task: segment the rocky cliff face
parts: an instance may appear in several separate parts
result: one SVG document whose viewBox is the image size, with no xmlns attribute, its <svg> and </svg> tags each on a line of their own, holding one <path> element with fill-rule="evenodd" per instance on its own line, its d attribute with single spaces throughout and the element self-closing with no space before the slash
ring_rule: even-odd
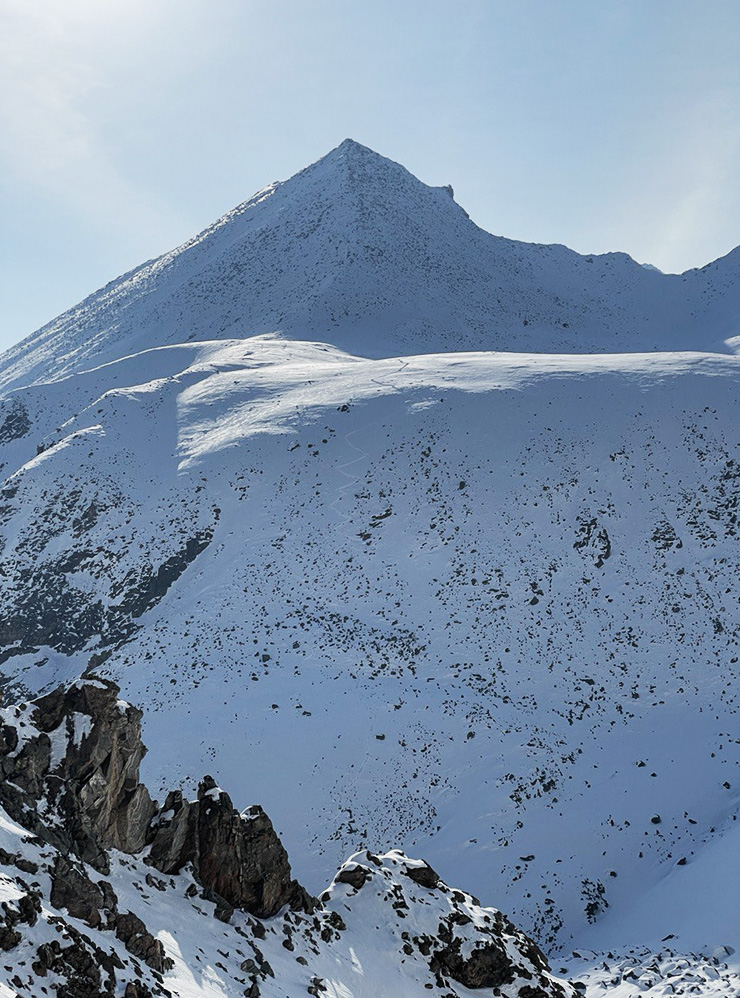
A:
<svg viewBox="0 0 740 998">
<path fill-rule="evenodd" d="M 234 808 L 228 794 L 220 789 L 209 775 L 199 785 L 197 801 L 186 802 L 179 791 L 169 794 L 152 830 L 149 862 L 165 874 L 177 873 L 190 862 L 198 878 L 215 899 L 225 902 L 225 908 L 240 908 L 260 917 L 269 917 L 285 905 L 310 911 L 314 903 L 305 890 L 292 879 L 287 854 L 275 832 L 269 818 L 259 806 L 252 806 L 240 815 Z"/>
<path fill-rule="evenodd" d="M 112 683 L 99 681 L 77 682 L 67 690 L 59 689 L 12 713 L 10 722 L 4 725 L 0 754 L 0 773 L 4 781 L 0 799 L 11 816 L 60 849 L 71 852 L 103 873 L 108 867 L 106 849 L 113 848 L 129 853 L 139 852 L 146 843 L 149 828 L 156 809 L 145 787 L 139 781 L 139 766 L 146 750 L 141 741 L 140 711 L 118 700 L 118 690 Z"/>
<path fill-rule="evenodd" d="M 67 689 L 58 689 L 13 712 L 18 725 L 4 724 L 0 746 L 0 773 L 3 779 L 0 801 L 10 816 L 65 853 L 71 853 L 103 874 L 109 872 L 109 848 L 136 855 L 149 845 L 148 862 L 163 873 L 177 874 L 189 863 L 203 888 L 231 908 L 237 907 L 266 918 L 287 904 L 310 908 L 312 903 L 306 892 L 291 878 L 288 857 L 269 820 L 260 807 L 253 807 L 240 816 L 229 798 L 208 775 L 200 784 L 197 801 L 184 802 L 180 792 L 169 793 L 162 810 L 151 798 L 145 786 L 139 782 L 139 766 L 147 750 L 141 741 L 141 711 L 118 700 L 118 687 L 108 680 L 79 681 Z"/>
<path fill-rule="evenodd" d="M 144 998 L 154 995 L 354 994 L 330 989 L 325 970 L 366 961 L 368 978 L 386 995 L 459 994 L 454 987 L 498 989 L 493 993 L 520 998 L 567 998 L 573 988 L 552 976 L 542 951 L 498 911 L 482 908 L 474 897 L 448 888 L 428 865 L 394 852 L 381 858 L 369 852 L 351 858 L 318 902 L 292 878 L 287 854 L 266 814 L 256 805 L 238 814 L 228 795 L 206 776 L 193 802 L 172 791 L 161 808 L 139 781 L 139 765 L 146 751 L 141 739 L 141 712 L 118 699 L 118 688 L 111 682 L 91 678 L 0 714 L 0 948 L 8 984 L 21 994 L 55 991 L 59 998 L 94 998 L 105 995 Z M 389 936 L 376 953 L 374 935 L 382 928 Z M 211 912 L 219 929 L 204 928 L 202 916 Z M 199 965 L 200 984 L 194 976 L 192 961 Z M 209 975 L 215 966 L 218 988 Z"/>
</svg>

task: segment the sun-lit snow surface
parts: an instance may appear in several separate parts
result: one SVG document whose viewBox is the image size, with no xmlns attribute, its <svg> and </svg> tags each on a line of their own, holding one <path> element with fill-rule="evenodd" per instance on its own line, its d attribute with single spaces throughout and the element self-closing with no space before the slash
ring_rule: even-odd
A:
<svg viewBox="0 0 740 998">
<path fill-rule="evenodd" d="M 287 181 L 270 185 L 181 247 L 117 279 L 7 352 L 0 362 L 0 388 L 52 379 L 155 346 L 193 340 L 236 338 L 279 331 L 286 338 L 328 341 L 354 353 L 374 357 L 452 350 L 607 351 L 686 349 L 728 350 L 724 342 L 740 334 L 740 249 L 701 269 L 670 276 L 640 265 L 623 253 L 583 256 L 559 245 L 528 244 L 492 235 L 478 228 L 445 189 L 425 186 L 401 166 L 348 139 L 325 157 Z"/>
<path fill-rule="evenodd" d="M 406 876 L 407 868 L 422 865 L 397 851 L 378 857 L 363 853 L 352 857 L 346 867 L 362 866 L 369 878 L 359 891 L 342 882 L 333 882 L 324 895 L 324 908 L 312 914 L 283 910 L 274 917 L 261 921 L 237 910 L 226 924 L 214 917 L 214 905 L 199 897 L 191 874 L 160 876 L 138 858 L 113 852 L 110 874 L 103 878 L 88 866 L 85 871 L 96 883 L 105 880 L 113 887 L 121 912 L 133 912 L 160 943 L 173 966 L 158 977 L 140 960 L 134 959 L 112 930 L 95 929 L 50 905 L 51 879 L 47 871 L 53 850 L 29 842 L 29 835 L 0 810 L 0 897 L 0 902 L 15 912 L 18 900 L 31 889 L 40 896 L 40 912 L 33 924 L 16 923 L 22 940 L 0 956 L 0 998 L 51 995 L 65 983 L 53 970 L 40 975 L 35 967 L 39 945 L 55 941 L 65 950 L 71 943 L 67 925 L 117 960 L 115 995 L 122 995 L 125 982 L 142 978 L 156 995 L 158 981 L 173 998 L 227 998 L 247 994 L 257 966 L 270 969 L 258 977 L 259 998 L 292 998 L 309 993 L 327 998 L 417 998 L 427 995 L 472 998 L 484 992 L 439 978 L 417 947 L 408 944 L 407 939 L 436 939 L 440 924 L 451 918 L 468 920 L 455 934 L 463 938 L 464 956 L 495 922 L 498 912 L 480 907 L 472 896 L 444 885 L 432 890 L 417 885 Z M 528 979 L 518 978 L 498 991 L 505 998 L 513 998 L 534 978 L 532 964 L 522 960 L 518 933 L 502 936 L 505 951 L 529 972 Z M 30 860 L 38 869 L 21 873 L 5 858 L 8 854 Z M 83 994 L 82 986 L 65 994 Z M 573 990 L 563 984 L 564 996 Z M 732 993 L 718 989 L 717 996 Z"/>
<path fill-rule="evenodd" d="M 243 802 L 260 801 L 274 818 L 302 882 L 317 892 L 349 853 L 365 847 L 422 855 L 529 931 L 590 994 L 736 994 L 740 933 L 738 839 L 738 508 L 740 504 L 740 358 L 740 249 L 700 270 L 665 276 L 618 253 L 592 257 L 492 236 L 477 228 L 444 188 L 428 188 L 397 165 L 349 141 L 291 180 L 266 188 L 184 246 L 114 282 L 3 355 L 0 367 L 0 661 L 9 696 L 40 690 L 92 667 L 109 671 L 145 713 L 146 779 L 156 790 L 179 779 L 188 794 L 207 768 Z M 201 974 L 192 994 L 229 993 Z M 539 353 L 439 353 L 491 349 Z M 163 927 L 181 912 L 162 908 Z"/>
<path fill-rule="evenodd" d="M 2 624 L 3 672 L 34 692 L 101 662 L 145 713 L 145 778 L 155 790 L 180 779 L 189 793 L 205 767 L 244 801 L 260 801 L 274 819 L 301 881 L 316 891 L 353 849 L 405 848 L 505 911 L 548 950 L 582 944 L 593 950 L 669 946 L 678 954 L 729 944 L 740 950 L 735 835 L 739 784 L 737 519 L 740 476 L 740 359 L 710 354 L 577 355 L 451 354 L 366 361 L 325 345 L 261 338 L 160 348 L 59 382 L 14 392 L 1 405 Z"/>
</svg>

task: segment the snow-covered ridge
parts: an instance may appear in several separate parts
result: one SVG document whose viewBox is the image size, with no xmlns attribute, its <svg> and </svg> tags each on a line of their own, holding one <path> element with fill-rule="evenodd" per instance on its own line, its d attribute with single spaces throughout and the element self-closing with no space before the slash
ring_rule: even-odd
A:
<svg viewBox="0 0 740 998">
<path fill-rule="evenodd" d="M 425 186 L 401 166 L 348 139 L 325 157 L 284 183 L 270 185 L 181 247 L 124 275 L 9 350 L 0 361 L 0 388 L 55 378 L 152 347 L 189 339 L 197 341 L 278 333 L 292 339 L 326 340 L 359 355 L 375 357 L 453 350 L 578 351 L 728 350 L 725 341 L 739 334 L 740 304 L 737 282 L 740 259 L 737 251 L 707 267 L 678 276 L 647 270 L 623 253 L 582 256 L 562 246 L 527 244 L 488 234 L 476 226 L 445 189 Z"/>
<path fill-rule="evenodd" d="M 138 712 L 119 700 L 116 686 L 95 680 L 55 691 L 29 705 L 0 712 L 0 995 L 58 993 L 74 998 L 108 995 L 126 998 L 226 998 L 238 992 L 251 998 L 305 994 L 335 998 L 363 998 L 372 994 L 408 998 L 430 993 L 458 998 L 493 989 L 505 998 L 574 998 L 574 988 L 553 976 L 541 951 L 498 910 L 484 908 L 469 894 L 448 887 L 429 865 L 395 851 L 380 857 L 366 850 L 345 863 L 319 901 L 291 880 L 287 857 L 267 817 L 257 805 L 238 815 L 227 794 L 206 776 L 194 802 L 171 792 L 160 809 L 138 781 L 138 763 L 146 751 L 141 743 Z"/>
</svg>

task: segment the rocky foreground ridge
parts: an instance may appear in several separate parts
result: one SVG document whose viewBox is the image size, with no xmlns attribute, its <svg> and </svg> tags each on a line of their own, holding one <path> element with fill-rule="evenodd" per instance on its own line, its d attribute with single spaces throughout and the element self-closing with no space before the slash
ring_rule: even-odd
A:
<svg viewBox="0 0 740 998">
<path fill-rule="evenodd" d="M 452 998 L 476 991 L 515 998 L 566 998 L 576 993 L 571 985 L 553 977 L 543 953 L 498 910 L 482 908 L 474 897 L 446 886 L 428 864 L 393 852 L 383 856 L 360 852 L 342 867 L 328 890 L 317 900 L 293 879 L 286 851 L 266 814 L 256 805 L 238 814 L 228 795 L 205 776 L 193 802 L 172 791 L 160 807 L 139 780 L 139 766 L 146 750 L 141 740 L 140 711 L 118 699 L 119 690 L 111 681 L 89 679 L 0 713 L 0 995 L 56 995 L 60 998 L 241 995 L 251 998 L 305 994 L 335 996 L 440 994 Z"/>
</svg>

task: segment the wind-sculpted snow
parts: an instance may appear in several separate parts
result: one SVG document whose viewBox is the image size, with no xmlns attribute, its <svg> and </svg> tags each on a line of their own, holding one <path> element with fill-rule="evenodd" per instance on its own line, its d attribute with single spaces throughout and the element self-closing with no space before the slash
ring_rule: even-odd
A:
<svg viewBox="0 0 740 998">
<path fill-rule="evenodd" d="M 326 340 L 359 355 L 375 357 L 453 350 L 598 351 L 646 351 L 676 349 L 720 349 L 740 331 L 740 249 L 701 269 L 670 276 L 641 266 L 624 253 L 582 256 L 560 245 L 528 244 L 492 235 L 478 228 L 450 195 L 452 189 L 427 187 L 397 164 L 348 139 L 329 154 L 288 181 L 268 186 L 184 245 L 114 281 L 7 352 L 0 363 L 0 389 L 50 380 L 159 345 L 277 333 L 291 339 Z"/>
<path fill-rule="evenodd" d="M 276 822 L 301 882 L 321 883 L 347 854 L 370 847 L 423 854 L 454 882 L 476 884 L 484 903 L 502 901 L 514 921 L 548 949 L 593 931 L 619 925 L 644 901 L 654 951 L 669 934 L 675 955 L 738 942 L 731 929 L 685 917 L 697 886 L 691 869 L 716 852 L 738 810 L 738 599 L 739 359 L 706 354 L 566 355 L 459 354 L 364 360 L 325 345 L 261 338 L 161 348 L 72 378 L 15 392 L 4 401 L 0 418 L 24 429 L 2 441 L 2 655 L 11 693 L 37 692 L 94 666 L 116 678 L 128 699 L 145 707 L 146 781 L 158 792 L 179 781 L 188 795 L 205 767 L 239 798 L 260 800 Z M 671 904 L 649 906 L 660 884 L 670 884 Z"/>
</svg>

